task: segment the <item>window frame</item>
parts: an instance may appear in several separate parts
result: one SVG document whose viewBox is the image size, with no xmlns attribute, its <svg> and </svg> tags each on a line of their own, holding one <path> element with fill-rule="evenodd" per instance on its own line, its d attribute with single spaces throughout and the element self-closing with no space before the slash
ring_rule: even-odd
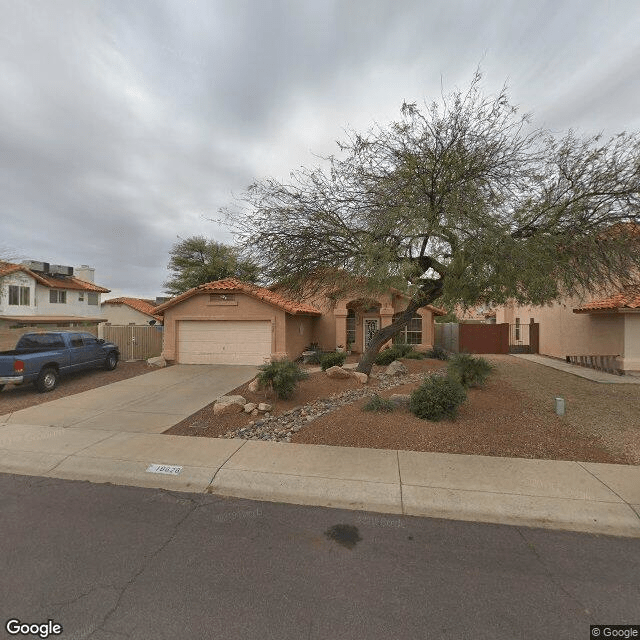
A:
<svg viewBox="0 0 640 640">
<path fill-rule="evenodd" d="M 9 289 L 8 304 L 11 306 L 31 306 L 30 299 L 30 287 L 22 285 L 9 285 Z M 12 303 L 12 297 L 14 301 Z"/>
<path fill-rule="evenodd" d="M 58 289 L 49 289 L 49 304 L 67 304 L 67 291 Z"/>
</svg>

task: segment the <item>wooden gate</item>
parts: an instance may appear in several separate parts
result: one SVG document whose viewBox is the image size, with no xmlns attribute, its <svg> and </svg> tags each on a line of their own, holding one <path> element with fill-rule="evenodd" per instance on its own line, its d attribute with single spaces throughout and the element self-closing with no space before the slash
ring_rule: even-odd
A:
<svg viewBox="0 0 640 640">
<path fill-rule="evenodd" d="M 509 352 L 509 324 L 478 324 L 480 323 L 469 324 L 461 323 L 459 326 L 459 352 L 479 354 L 505 354 Z"/>
<path fill-rule="evenodd" d="M 151 357 L 160 356 L 162 349 L 163 327 L 156 325 L 152 326 L 138 325 L 104 325 L 100 327 L 101 331 L 101 337 L 108 341 L 115 343 L 119 347 L 120 353 L 121 360 L 145 360 Z"/>
</svg>

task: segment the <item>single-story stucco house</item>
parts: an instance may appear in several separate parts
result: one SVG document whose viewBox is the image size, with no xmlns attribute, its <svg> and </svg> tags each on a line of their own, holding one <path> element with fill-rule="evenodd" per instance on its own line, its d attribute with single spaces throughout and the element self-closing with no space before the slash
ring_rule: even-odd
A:
<svg viewBox="0 0 640 640">
<path fill-rule="evenodd" d="M 377 330 L 392 323 L 394 315 L 407 308 L 408 297 L 396 290 L 377 296 L 356 293 L 336 301 L 317 295 L 311 300 L 294 300 L 271 288 L 265 288 L 232 279 L 225 279 L 200 285 L 156 307 L 155 312 L 164 316 L 164 338 L 163 355 L 167 360 L 187 364 L 247 364 L 256 365 L 282 358 L 296 359 L 309 345 L 316 343 L 321 349 L 330 351 L 340 348 L 348 348 L 362 353 Z M 446 314 L 444 310 L 428 305 L 420 309 L 403 332 L 401 338 L 421 350 L 432 349 L 434 337 L 434 316 Z"/>
<path fill-rule="evenodd" d="M 545 306 L 527 306 L 509 305 L 496 308 L 496 322 L 520 326 L 532 323 L 539 323 L 539 353 L 593 367 L 636 376 L 640 375 L 640 284 L 618 291 L 596 294 L 587 294 L 561 300 Z"/>
<path fill-rule="evenodd" d="M 107 319 L 108 323 L 114 325 L 139 325 L 162 324 L 162 316 L 156 314 L 155 309 L 158 303 L 154 300 L 129 297 L 119 297 L 106 300 L 101 304 L 102 313 Z"/>
</svg>

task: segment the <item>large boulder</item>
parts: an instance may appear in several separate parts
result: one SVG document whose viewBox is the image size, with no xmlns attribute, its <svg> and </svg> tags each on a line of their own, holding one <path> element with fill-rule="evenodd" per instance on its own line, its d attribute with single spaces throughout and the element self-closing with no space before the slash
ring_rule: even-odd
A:
<svg viewBox="0 0 640 640">
<path fill-rule="evenodd" d="M 351 370 L 351 376 L 357 379 L 360 383 L 364 384 L 368 384 L 369 377 L 367 374 L 360 372 L 355 371 Z"/>
<path fill-rule="evenodd" d="M 257 378 L 254 379 L 254 380 L 250 382 L 248 386 L 248 390 L 253 393 L 256 393 L 260 388 L 260 386 Z"/>
<path fill-rule="evenodd" d="M 247 413 L 252 413 L 253 410 L 257 408 L 257 404 L 251 402 L 244 405 L 244 412 Z"/>
<path fill-rule="evenodd" d="M 410 401 L 410 394 L 393 394 L 389 397 L 389 401 L 399 408 L 404 407 L 408 408 Z"/>
<path fill-rule="evenodd" d="M 385 371 L 385 375 L 392 375 L 394 376 L 407 374 L 408 372 L 407 367 L 401 362 L 396 360 L 389 364 Z"/>
<path fill-rule="evenodd" d="M 166 361 L 162 356 L 157 356 L 159 357 L 154 357 L 147 359 L 147 364 L 149 365 L 156 366 L 162 368 L 167 366 L 167 362 Z"/>
<path fill-rule="evenodd" d="M 238 413 L 243 411 L 246 404 L 246 400 L 243 396 L 236 395 L 230 396 L 223 396 L 218 399 L 214 405 L 213 412 L 214 410 L 214 415 L 221 415 L 233 413 Z"/>
<path fill-rule="evenodd" d="M 346 379 L 352 377 L 350 371 L 346 370 L 338 366 L 334 366 L 329 368 L 325 371 L 326 375 L 330 378 L 337 379 Z"/>
<path fill-rule="evenodd" d="M 259 403 L 257 407 L 258 411 L 262 412 L 266 412 L 271 411 L 272 407 L 272 405 L 265 403 Z"/>
</svg>

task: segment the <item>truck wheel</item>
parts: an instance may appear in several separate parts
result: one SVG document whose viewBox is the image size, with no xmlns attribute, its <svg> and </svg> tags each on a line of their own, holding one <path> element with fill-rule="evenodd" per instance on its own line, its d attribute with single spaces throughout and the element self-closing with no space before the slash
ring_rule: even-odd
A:
<svg viewBox="0 0 640 640">
<path fill-rule="evenodd" d="M 37 390 L 42 393 L 52 391 L 56 388 L 59 380 L 59 372 L 54 368 L 45 368 L 40 373 L 36 381 Z"/>
<path fill-rule="evenodd" d="M 103 367 L 107 370 L 113 370 L 116 368 L 118 361 L 118 357 L 116 352 L 110 352 L 107 356 Z"/>
</svg>

